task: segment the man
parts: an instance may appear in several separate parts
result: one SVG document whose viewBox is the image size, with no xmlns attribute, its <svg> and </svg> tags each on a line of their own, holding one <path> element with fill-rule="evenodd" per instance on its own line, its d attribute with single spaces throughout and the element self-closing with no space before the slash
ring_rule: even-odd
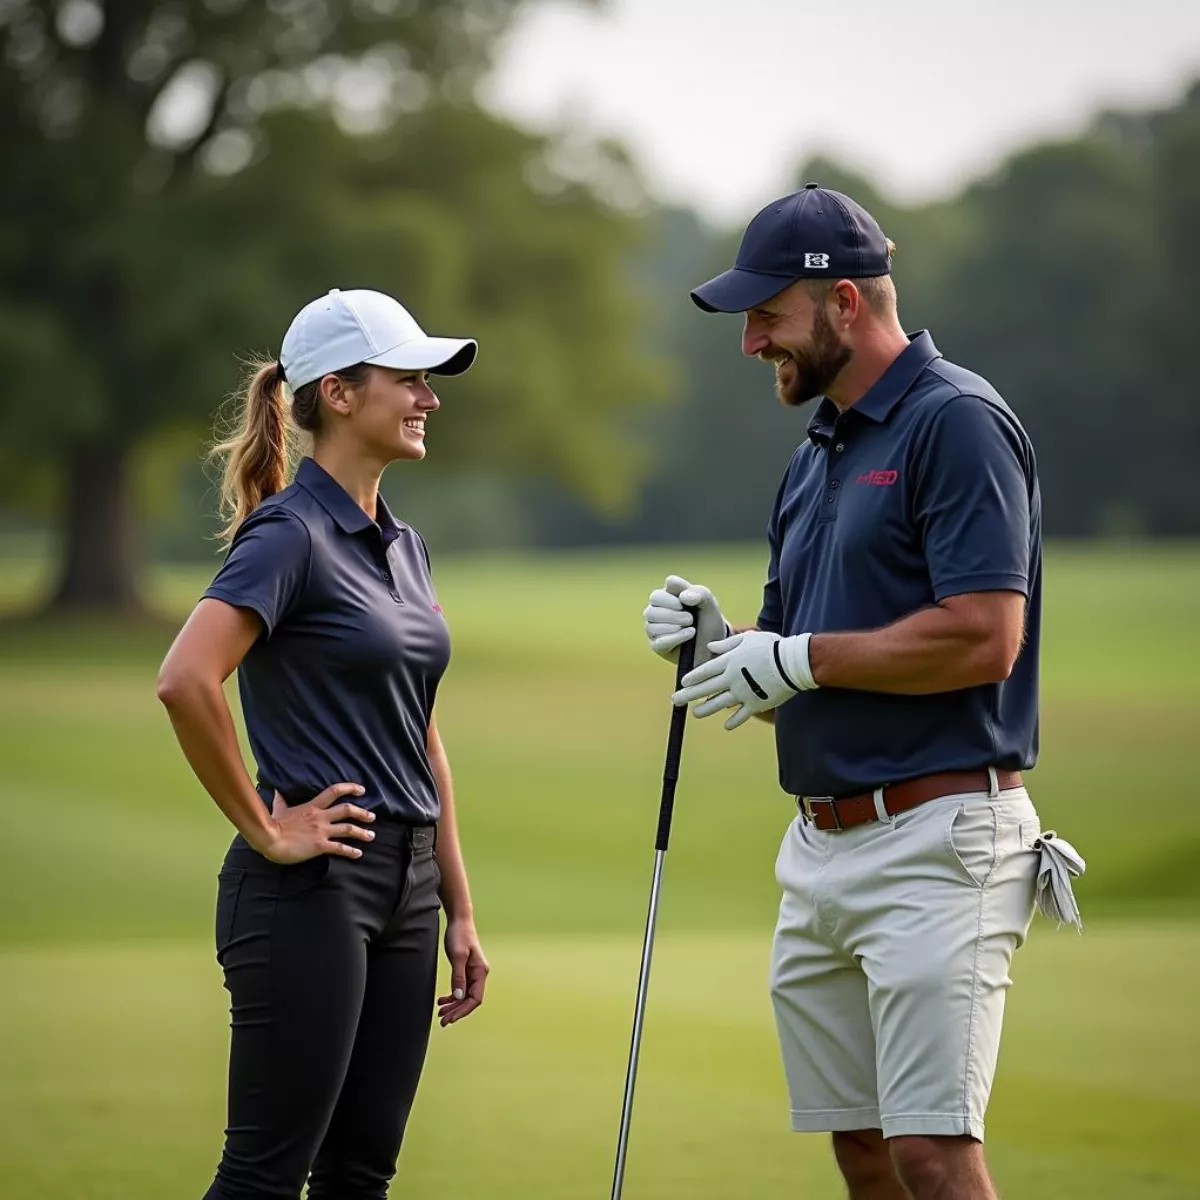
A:
<svg viewBox="0 0 1200 1200">
<path fill-rule="evenodd" d="M 908 337 L 899 323 L 890 266 L 893 246 L 870 215 L 845 195 L 810 185 L 762 209 L 745 232 L 735 266 L 691 293 L 702 310 L 744 313 L 743 353 L 774 363 L 778 398 L 789 407 L 823 396 L 786 471 L 768 527 L 769 567 L 758 625 L 734 635 L 710 589 L 671 575 L 643 613 L 651 646 L 674 660 L 681 642 L 698 635 L 696 665 L 673 700 L 703 717 L 729 709 L 728 730 L 756 715 L 774 722 L 781 784 L 799 803 L 775 866 L 783 896 L 772 956 L 771 987 L 796 1131 L 831 1131 L 835 1156 L 854 1200 L 991 1200 L 995 1195 L 983 1158 L 984 1115 L 996 1063 L 1010 960 L 1031 924 L 1044 842 L 1020 773 L 1035 765 L 1041 590 L 1040 496 L 1032 447 L 1020 423 L 989 382 L 943 359 L 926 331 Z"/>
</svg>

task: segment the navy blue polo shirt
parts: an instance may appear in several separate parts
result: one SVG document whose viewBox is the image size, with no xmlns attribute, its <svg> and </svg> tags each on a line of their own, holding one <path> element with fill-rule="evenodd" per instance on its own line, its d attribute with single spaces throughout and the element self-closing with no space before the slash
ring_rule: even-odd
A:
<svg viewBox="0 0 1200 1200">
<path fill-rule="evenodd" d="M 785 635 L 876 629 L 960 593 L 1013 590 L 1027 597 L 1027 634 L 1008 681 L 931 695 L 898 695 L 833 688 L 801 693 L 778 708 L 775 721 L 781 786 L 792 795 L 845 795 L 937 771 L 994 767 L 1029 769 L 1036 761 L 1038 734 L 1038 662 L 1041 609 L 1041 502 L 1032 445 L 1015 415 L 986 380 L 943 359 L 928 333 L 920 332 L 860 401 L 842 413 L 828 398 L 821 401 L 808 427 L 809 438 L 792 456 L 769 525 L 770 562 L 758 627 Z"/>
<path fill-rule="evenodd" d="M 261 503 L 239 528 L 222 567 L 204 595 L 256 612 L 266 627 L 238 668 L 239 687 L 249 742 L 258 767 L 259 792 L 268 804 L 276 788 L 290 805 L 305 802 L 330 785 L 341 781 L 358 782 L 367 790 L 355 804 L 410 824 L 431 824 L 439 818 L 440 802 L 427 751 L 428 730 L 438 685 L 450 659 L 450 635 L 432 584 L 427 549 L 417 532 L 395 520 L 380 496 L 374 521 L 316 461 L 305 458 L 292 485 Z"/>
</svg>

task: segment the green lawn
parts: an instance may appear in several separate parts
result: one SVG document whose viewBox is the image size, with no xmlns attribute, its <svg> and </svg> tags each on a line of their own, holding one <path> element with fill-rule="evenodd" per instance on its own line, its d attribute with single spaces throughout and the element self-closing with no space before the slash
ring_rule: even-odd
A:
<svg viewBox="0 0 1200 1200">
<path fill-rule="evenodd" d="M 0 1144 L 9 1196 L 42 1200 L 119 1200 L 199 1196 L 215 1162 L 222 1122 L 225 1016 L 218 974 L 199 944 L 165 943 L 133 947 L 15 948 L 0 953 L 5 989 L 0 1027 Z M 1183 1200 L 1200 1194 L 1200 1168 L 1192 1135 L 1200 1115 L 1200 1057 L 1192 1003 L 1200 978 L 1200 927 L 1165 922 L 1155 928 L 1107 924 L 1082 939 L 1040 927 L 1018 959 L 1007 1040 L 989 1126 L 989 1152 L 1006 1196 L 1060 1200 Z M 490 946 L 496 965 L 491 1003 L 472 1020 L 436 1036 L 395 1192 L 418 1200 L 452 1198 L 601 1200 L 608 1192 L 638 951 L 636 937 L 579 937 L 497 935 Z M 626 1195 L 657 1200 L 831 1197 L 840 1195 L 822 1139 L 788 1134 L 785 1097 L 764 988 L 768 930 L 759 933 L 664 936 L 656 960 Z"/>
<path fill-rule="evenodd" d="M 670 675 L 639 644 L 644 594 L 670 568 L 710 582 L 732 616 L 754 616 L 762 564 L 759 552 L 689 548 L 614 554 L 435 561 L 436 575 L 456 646 L 438 713 L 454 767 L 480 922 L 494 965 L 492 1002 L 476 1019 L 437 1036 L 396 1195 L 436 1198 L 607 1197 L 669 707 Z M 170 632 L 60 625 L 0 627 L 0 814 L 8 831 L 0 854 L 0 1195 L 18 1200 L 146 1200 L 202 1194 L 219 1144 L 227 1015 L 209 942 L 215 874 L 229 831 L 190 775 L 153 696 L 153 678 Z M 1042 762 L 1030 781 L 1046 825 L 1071 838 L 1091 861 L 1079 891 L 1090 925 L 1083 939 L 1040 922 L 1018 962 L 1001 1072 L 989 1125 L 989 1151 L 1008 1197 L 1182 1198 L 1200 1195 L 1200 1159 L 1190 1135 L 1200 1114 L 1200 1039 L 1194 1014 L 1200 960 L 1200 814 L 1187 788 L 1200 716 L 1199 550 L 1054 550 L 1047 561 Z M 792 808 L 776 787 L 770 730 L 755 725 L 728 735 L 714 721 L 690 724 L 664 901 L 627 1197 L 839 1196 L 821 1139 L 790 1136 L 763 976 L 776 899 L 770 864 Z M 153 589 L 165 609 L 181 615 L 205 583 L 203 572 L 158 572 Z M 18 604 L 39 578 L 36 565 L 0 564 L 0 603 Z"/>
</svg>

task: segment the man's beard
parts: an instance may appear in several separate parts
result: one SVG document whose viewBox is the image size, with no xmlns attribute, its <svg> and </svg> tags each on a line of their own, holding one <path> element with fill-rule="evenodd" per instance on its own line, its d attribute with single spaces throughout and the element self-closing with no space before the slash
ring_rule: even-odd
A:
<svg viewBox="0 0 1200 1200">
<path fill-rule="evenodd" d="M 784 406 L 797 407 L 825 393 L 852 357 L 852 351 L 837 338 L 823 307 L 818 307 L 809 346 L 803 350 L 792 350 L 788 357 L 776 357 L 776 395 Z M 781 371 L 789 361 L 791 365 L 791 375 L 785 384 Z"/>
</svg>

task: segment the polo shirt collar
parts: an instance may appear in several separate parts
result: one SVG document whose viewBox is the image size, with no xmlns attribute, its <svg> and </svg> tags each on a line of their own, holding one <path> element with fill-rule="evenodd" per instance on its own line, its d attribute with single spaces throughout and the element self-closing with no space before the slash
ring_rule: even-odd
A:
<svg viewBox="0 0 1200 1200">
<path fill-rule="evenodd" d="M 372 520 L 335 479 L 310 457 L 304 457 L 299 465 L 295 481 L 312 495 L 345 532 L 355 534 L 376 526 L 386 537 L 389 532 L 397 533 L 405 529 L 389 510 L 381 494 L 377 498 L 377 522 Z"/>
<path fill-rule="evenodd" d="M 931 363 L 941 357 L 928 331 L 922 330 L 909 335 L 909 344 L 861 399 L 850 410 L 876 423 L 883 423 Z M 808 426 L 809 439 L 827 441 L 832 437 L 834 426 L 841 410 L 825 396 L 820 402 Z"/>
</svg>

